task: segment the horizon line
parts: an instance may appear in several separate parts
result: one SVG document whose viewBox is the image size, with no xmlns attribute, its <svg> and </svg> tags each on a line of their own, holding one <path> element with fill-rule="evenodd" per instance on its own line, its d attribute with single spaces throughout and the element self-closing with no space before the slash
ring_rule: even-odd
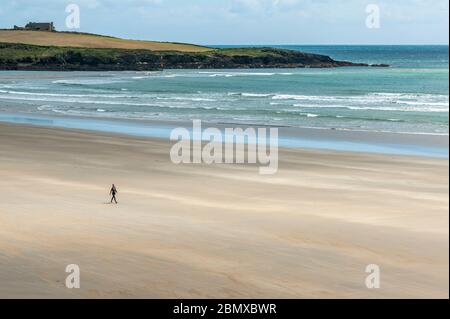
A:
<svg viewBox="0 0 450 319">
<path fill-rule="evenodd" d="M 424 44 L 418 43 L 392 44 L 380 43 L 376 44 L 364 43 L 340 43 L 336 44 L 326 43 L 321 43 L 313 44 L 309 43 L 305 44 L 296 43 L 286 44 L 287 43 L 281 44 L 274 44 L 276 43 L 268 44 L 270 43 L 262 44 L 242 44 L 244 43 L 236 44 L 198 44 L 196 45 L 207 46 L 236 46 L 240 45 L 247 46 L 274 46 L 272 45 L 281 46 L 449 46 L 449 43 L 422 43 Z"/>
</svg>

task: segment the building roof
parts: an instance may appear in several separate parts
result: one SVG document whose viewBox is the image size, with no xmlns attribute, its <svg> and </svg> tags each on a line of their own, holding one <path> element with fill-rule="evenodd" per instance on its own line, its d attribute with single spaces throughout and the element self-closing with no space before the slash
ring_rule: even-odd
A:
<svg viewBox="0 0 450 319">
<path fill-rule="evenodd" d="M 34 22 L 31 22 L 26 25 L 26 26 L 31 27 L 48 27 L 53 25 L 53 22 L 42 22 L 38 23 Z"/>
</svg>

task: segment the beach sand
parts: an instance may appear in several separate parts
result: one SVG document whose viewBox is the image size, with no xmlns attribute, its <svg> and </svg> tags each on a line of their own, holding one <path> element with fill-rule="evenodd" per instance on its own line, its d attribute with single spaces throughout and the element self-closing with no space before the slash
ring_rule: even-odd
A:
<svg viewBox="0 0 450 319">
<path fill-rule="evenodd" d="M 169 158 L 170 143 L 166 141 L 80 131 L 5 124 L 0 125 L 0 298 L 338 298 L 449 298 L 449 202 L 448 159 L 305 150 L 280 150 L 279 174 L 271 176 L 258 175 L 258 167 L 246 165 L 173 165 Z M 65 267 L 75 263 L 81 268 L 81 289 L 67 289 Z M 375 263 L 381 268 L 381 289 L 367 289 L 365 267 Z M 117 185 L 119 205 L 110 205 L 108 193 L 112 182 Z"/>
</svg>

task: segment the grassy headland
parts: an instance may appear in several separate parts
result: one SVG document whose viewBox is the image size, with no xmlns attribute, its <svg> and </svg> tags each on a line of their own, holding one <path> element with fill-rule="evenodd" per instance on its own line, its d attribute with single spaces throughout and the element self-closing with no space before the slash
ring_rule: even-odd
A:
<svg viewBox="0 0 450 319">
<path fill-rule="evenodd" d="M 336 61 L 327 56 L 282 49 L 266 48 L 243 48 L 217 49 L 187 44 L 126 40 L 105 36 L 78 33 L 0 30 L 0 69 L 7 70 L 152 70 L 184 68 L 188 69 L 235 68 L 299 68 L 303 67 L 320 68 L 325 68 L 345 66 L 368 66 L 366 64 Z"/>
<path fill-rule="evenodd" d="M 7 43 L 16 43 L 43 46 L 69 47 L 88 48 L 99 48 L 139 50 L 164 51 L 197 52 L 203 52 L 213 50 L 210 48 L 191 44 L 187 44 L 166 42 L 146 41 L 122 39 L 114 37 L 86 33 L 66 32 L 52 32 L 38 31 L 16 30 L 0 30 L 0 42 Z"/>
</svg>

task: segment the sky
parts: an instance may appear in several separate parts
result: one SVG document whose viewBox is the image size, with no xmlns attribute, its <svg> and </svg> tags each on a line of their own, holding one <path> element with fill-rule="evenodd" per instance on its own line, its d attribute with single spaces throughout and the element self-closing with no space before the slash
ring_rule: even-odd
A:
<svg viewBox="0 0 450 319">
<path fill-rule="evenodd" d="M 448 0 L 245 0 L 0 0 L 0 28 L 11 28 L 14 24 L 23 25 L 30 21 L 54 21 L 57 30 L 68 31 L 66 24 L 66 5 L 77 4 L 80 9 L 80 28 L 71 31 L 96 33 L 132 39 L 184 42 L 208 45 L 231 44 L 237 45 L 288 44 L 448 44 L 449 10 Z M 379 15 L 375 11 L 365 12 L 369 5 L 375 5 L 379 10 Z M 379 24 L 371 24 L 371 28 L 367 27 L 367 19 L 373 22 L 379 16 Z"/>
</svg>

